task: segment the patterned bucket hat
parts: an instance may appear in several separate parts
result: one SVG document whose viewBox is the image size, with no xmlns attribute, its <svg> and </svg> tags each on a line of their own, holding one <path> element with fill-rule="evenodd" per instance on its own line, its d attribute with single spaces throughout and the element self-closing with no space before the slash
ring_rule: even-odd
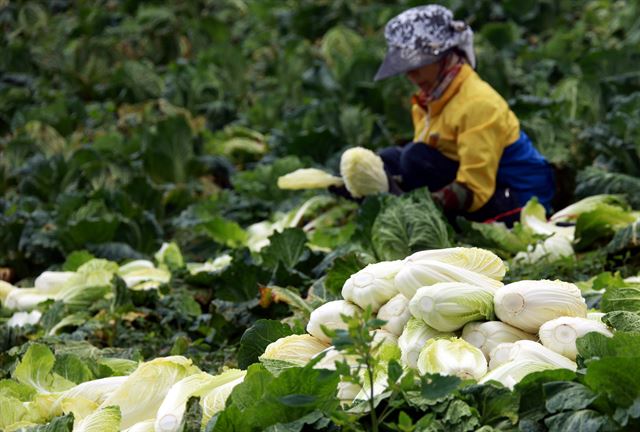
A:
<svg viewBox="0 0 640 432">
<path fill-rule="evenodd" d="M 412 8 L 403 12 L 390 20 L 385 27 L 385 37 L 387 44 L 387 54 L 374 79 L 379 80 L 403 73 L 436 62 L 445 55 L 448 50 L 456 47 L 463 51 L 471 66 L 475 68 L 475 54 L 473 48 L 473 33 L 470 27 L 462 21 L 455 21 L 451 10 L 439 5 L 426 5 Z"/>
</svg>

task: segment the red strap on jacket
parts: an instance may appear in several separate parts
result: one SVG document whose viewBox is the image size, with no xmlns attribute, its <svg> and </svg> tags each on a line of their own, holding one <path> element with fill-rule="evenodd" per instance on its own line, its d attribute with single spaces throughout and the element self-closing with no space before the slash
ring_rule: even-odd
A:
<svg viewBox="0 0 640 432">
<path fill-rule="evenodd" d="M 482 222 L 483 223 L 491 223 L 496 222 L 503 218 L 519 213 L 522 209 L 522 207 L 519 207 L 499 214 L 493 217 Z"/>
</svg>

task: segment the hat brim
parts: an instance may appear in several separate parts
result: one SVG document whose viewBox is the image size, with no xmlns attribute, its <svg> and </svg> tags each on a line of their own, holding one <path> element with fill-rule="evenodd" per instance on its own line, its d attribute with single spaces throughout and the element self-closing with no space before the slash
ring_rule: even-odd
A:
<svg viewBox="0 0 640 432">
<path fill-rule="evenodd" d="M 437 55 L 427 54 L 423 54 L 417 58 L 408 59 L 401 56 L 400 50 L 389 50 L 386 55 L 374 78 L 374 81 L 379 81 L 394 76 L 399 75 L 424 66 L 438 62 L 446 53 L 446 51 Z"/>
</svg>

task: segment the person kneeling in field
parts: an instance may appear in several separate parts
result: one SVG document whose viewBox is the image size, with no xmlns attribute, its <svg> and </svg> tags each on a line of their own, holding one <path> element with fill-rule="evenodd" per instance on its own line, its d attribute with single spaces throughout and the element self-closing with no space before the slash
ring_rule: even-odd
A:
<svg viewBox="0 0 640 432">
<path fill-rule="evenodd" d="M 503 221 L 509 224 L 518 219 L 520 208 L 534 195 L 549 212 L 555 189 L 555 180 L 552 167 L 535 148 L 504 99 L 474 71 L 476 62 L 471 28 L 462 21 L 454 21 L 451 10 L 437 5 L 428 5 L 409 9 L 390 20 L 385 27 L 387 50 L 386 56 L 375 77 L 376 81 L 404 73 L 419 89 L 412 99 L 412 115 L 415 132 L 413 142 L 401 147 L 384 148 L 379 153 L 389 180 L 389 190 L 394 193 L 401 193 L 424 187 L 430 190 L 435 201 L 441 204 L 448 215 L 461 215 L 476 221 Z"/>
</svg>

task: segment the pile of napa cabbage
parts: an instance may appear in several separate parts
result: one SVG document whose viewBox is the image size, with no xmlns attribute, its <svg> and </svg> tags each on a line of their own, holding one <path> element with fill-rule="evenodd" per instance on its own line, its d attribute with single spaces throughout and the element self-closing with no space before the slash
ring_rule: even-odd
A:
<svg viewBox="0 0 640 432">
<path fill-rule="evenodd" d="M 612 337 L 612 330 L 600 321 L 598 314 L 587 314 L 587 306 L 579 288 L 574 284 L 557 280 L 524 280 L 505 285 L 501 282 L 507 270 L 505 263 L 496 255 L 483 249 L 458 247 L 417 252 L 402 260 L 381 262 L 368 265 L 355 273 L 344 283 L 341 300 L 327 302 L 312 312 L 306 329 L 308 334 L 283 337 L 269 345 L 260 359 L 266 367 L 273 370 L 303 365 L 318 356 L 323 357 L 314 367 L 335 369 L 337 360 L 357 367 L 356 359 L 343 355 L 331 345 L 332 339 L 324 330 L 347 330 L 343 317 L 360 316 L 368 308 L 386 323 L 374 334 L 373 355 L 384 364 L 393 358 L 406 369 L 413 369 L 419 374 L 436 373 L 484 382 L 497 381 L 510 388 L 531 372 L 553 369 L 576 370 L 576 340 L 591 331 Z M 347 404 L 368 399 L 372 393 L 350 381 L 343 381 L 338 390 L 338 397 Z M 381 395 L 387 387 L 386 368 L 375 371 L 373 396 Z"/>
</svg>

